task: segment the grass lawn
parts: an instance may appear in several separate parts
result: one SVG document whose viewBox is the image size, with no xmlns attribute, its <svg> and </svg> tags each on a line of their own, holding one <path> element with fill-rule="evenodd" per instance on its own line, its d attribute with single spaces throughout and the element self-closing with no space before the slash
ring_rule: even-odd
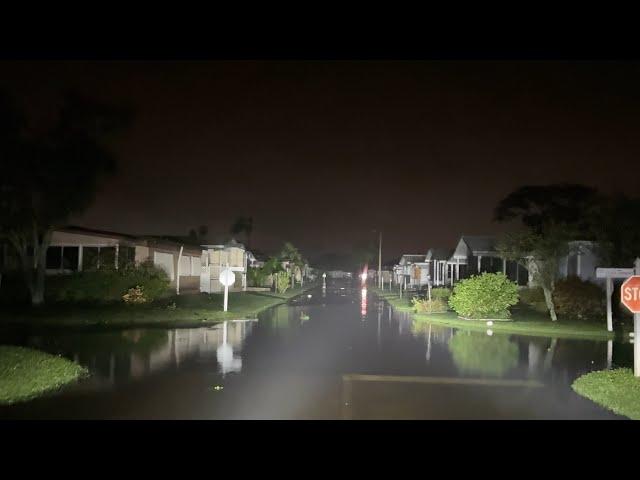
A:
<svg viewBox="0 0 640 480">
<path fill-rule="evenodd" d="M 562 321 L 552 322 L 547 314 L 522 306 L 512 307 L 512 321 L 502 322 L 494 322 L 492 326 L 488 327 L 485 321 L 464 320 L 459 318 L 455 312 L 451 311 L 445 313 L 427 314 L 414 314 L 414 320 L 420 322 L 427 322 L 478 331 L 485 331 L 490 328 L 494 332 L 512 333 L 520 335 L 537 336 L 548 336 L 558 338 L 576 338 L 599 339 L 605 340 L 614 338 L 615 334 L 607 331 L 605 323 L 574 322 Z M 373 289 L 374 293 L 387 301 L 395 308 L 401 311 L 412 312 L 409 296 L 400 299 L 398 293 Z"/>
<path fill-rule="evenodd" d="M 632 369 L 624 368 L 625 369 L 606 370 L 591 372 L 580 377 L 573 382 L 572 387 L 578 394 L 587 398 L 601 406 L 618 414 L 636 420 L 640 420 L 640 378 L 634 378 Z"/>
<path fill-rule="evenodd" d="M 21 347 L 9 346 L 0 346 L 0 404 L 10 404 L 31 399 L 50 391 L 54 390 L 87 374 L 87 369 L 67 359 L 35 350 Z"/>
<path fill-rule="evenodd" d="M 39 308 L 24 307 L 20 308 L 4 309 L 0 312 L 0 322 L 22 324 L 47 327 L 81 327 L 94 326 L 120 328 L 134 327 L 190 327 L 201 326 L 227 320 L 242 318 L 255 318 L 258 313 L 272 306 L 282 303 L 314 286 L 305 284 L 304 289 L 298 287 L 281 295 L 265 292 L 230 292 L 228 303 L 229 312 L 223 312 L 223 294 L 195 294 L 170 297 L 147 304 L 127 305 L 123 303 L 99 305 L 50 304 Z"/>
</svg>

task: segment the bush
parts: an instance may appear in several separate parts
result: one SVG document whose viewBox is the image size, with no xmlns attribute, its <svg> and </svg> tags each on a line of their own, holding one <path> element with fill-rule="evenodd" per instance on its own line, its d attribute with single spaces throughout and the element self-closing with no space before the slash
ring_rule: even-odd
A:
<svg viewBox="0 0 640 480">
<path fill-rule="evenodd" d="M 134 287 L 136 288 L 130 288 L 126 294 L 122 298 L 125 303 L 130 304 L 137 304 L 146 303 L 147 299 L 144 294 L 143 287 L 139 286 Z"/>
<path fill-rule="evenodd" d="M 249 286 L 256 287 L 264 287 L 268 276 L 266 272 L 263 268 L 253 268 L 249 267 L 247 273 L 247 278 Z"/>
<path fill-rule="evenodd" d="M 432 300 L 442 300 L 446 303 L 449 299 L 452 293 L 451 288 L 439 287 L 437 288 L 432 288 L 431 291 L 431 296 Z"/>
<path fill-rule="evenodd" d="M 529 287 L 527 288 L 521 288 L 519 291 L 519 297 L 521 302 L 526 305 L 534 309 L 541 312 L 548 312 L 544 296 L 543 288 L 539 287 Z"/>
<path fill-rule="evenodd" d="M 102 269 L 94 271 L 87 271 L 47 278 L 46 289 L 47 297 L 53 301 L 66 302 L 88 302 L 95 303 L 118 302 L 123 300 L 123 296 L 133 289 L 140 287 L 144 292 L 144 298 L 148 301 L 152 301 L 167 293 L 170 282 L 165 272 L 148 261 L 136 266 L 130 266 L 119 270 L 111 269 Z"/>
<path fill-rule="evenodd" d="M 503 273 L 484 273 L 477 276 L 473 276 L 458 283 L 454 288 L 453 293 L 449 300 L 449 306 L 461 316 L 472 318 L 510 318 L 509 308 L 518 303 L 518 288 L 515 282 L 510 281 Z"/>
<path fill-rule="evenodd" d="M 290 281 L 291 275 L 287 272 L 278 272 L 276 275 L 276 284 L 277 292 L 283 295 L 290 286 Z"/>
<path fill-rule="evenodd" d="M 432 298 L 431 302 L 426 298 L 413 297 L 411 300 L 413 305 L 414 312 L 419 313 L 441 313 L 447 311 L 447 304 L 445 300 L 438 298 Z"/>
<path fill-rule="evenodd" d="M 584 281 L 577 277 L 569 277 L 556 282 L 553 298 L 557 314 L 560 319 L 577 320 L 604 320 L 606 313 L 605 294 L 601 288 L 597 285 L 588 281 Z"/>
</svg>

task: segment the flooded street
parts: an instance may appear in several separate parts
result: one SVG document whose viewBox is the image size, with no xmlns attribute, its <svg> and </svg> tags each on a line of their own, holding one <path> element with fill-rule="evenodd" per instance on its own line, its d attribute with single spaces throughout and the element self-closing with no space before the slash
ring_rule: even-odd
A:
<svg viewBox="0 0 640 480">
<path fill-rule="evenodd" d="M 21 344 L 73 358 L 90 369 L 91 377 L 48 397 L 0 409 L 0 418 L 111 419 L 608 419 L 621 418 L 576 395 L 569 386 L 582 373 L 607 367 L 607 342 L 541 338 L 471 332 L 429 324 L 414 324 L 407 314 L 396 312 L 370 293 L 362 292 L 357 283 L 330 283 L 327 289 L 317 288 L 289 303 L 264 312 L 258 320 L 229 321 L 211 328 L 167 330 L 158 329 L 35 335 L 4 332 L 0 343 Z M 623 366 L 629 365 L 629 345 L 613 344 L 613 364 Z"/>
</svg>

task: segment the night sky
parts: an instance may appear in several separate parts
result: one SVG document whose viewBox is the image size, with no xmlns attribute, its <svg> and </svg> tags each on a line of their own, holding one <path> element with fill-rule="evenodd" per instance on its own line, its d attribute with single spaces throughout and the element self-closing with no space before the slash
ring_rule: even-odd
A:
<svg viewBox="0 0 640 480">
<path fill-rule="evenodd" d="M 0 62 L 0 87 L 15 93 L 32 104 L 41 104 L 62 88 L 71 87 L 98 98 L 133 105 L 136 120 L 118 144 L 119 171 L 101 190 L 93 207 L 72 223 L 100 229 L 143 234 L 187 234 L 189 229 L 206 223 L 211 233 L 227 233 L 234 217 L 247 214 L 254 217 L 253 246 L 263 250 L 275 250 L 285 241 L 291 241 L 309 256 L 322 252 L 347 252 L 356 244 L 376 237 L 372 229 L 383 229 L 385 259 L 405 253 L 424 253 L 431 246 L 453 247 L 461 234 L 494 234 L 505 228 L 492 222 L 492 207 L 517 186 L 568 181 L 596 186 L 605 192 L 622 191 L 632 194 L 640 191 L 640 63 L 437 61 L 410 62 L 352 61 L 202 61 L 190 62 Z"/>
</svg>

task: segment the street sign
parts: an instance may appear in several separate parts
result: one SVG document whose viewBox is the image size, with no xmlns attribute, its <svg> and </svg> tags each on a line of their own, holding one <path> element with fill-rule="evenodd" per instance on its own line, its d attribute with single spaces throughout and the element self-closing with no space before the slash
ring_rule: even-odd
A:
<svg viewBox="0 0 640 480">
<path fill-rule="evenodd" d="M 222 285 L 226 287 L 229 287 L 233 285 L 235 281 L 235 275 L 231 269 L 227 268 L 224 268 L 220 273 L 220 275 L 219 280 Z"/>
<path fill-rule="evenodd" d="M 640 275 L 634 275 L 627 279 L 621 286 L 621 301 L 632 313 L 636 314 L 640 313 Z"/>
<path fill-rule="evenodd" d="M 627 278 L 634 275 L 634 268 L 596 268 L 596 278 Z"/>
</svg>

